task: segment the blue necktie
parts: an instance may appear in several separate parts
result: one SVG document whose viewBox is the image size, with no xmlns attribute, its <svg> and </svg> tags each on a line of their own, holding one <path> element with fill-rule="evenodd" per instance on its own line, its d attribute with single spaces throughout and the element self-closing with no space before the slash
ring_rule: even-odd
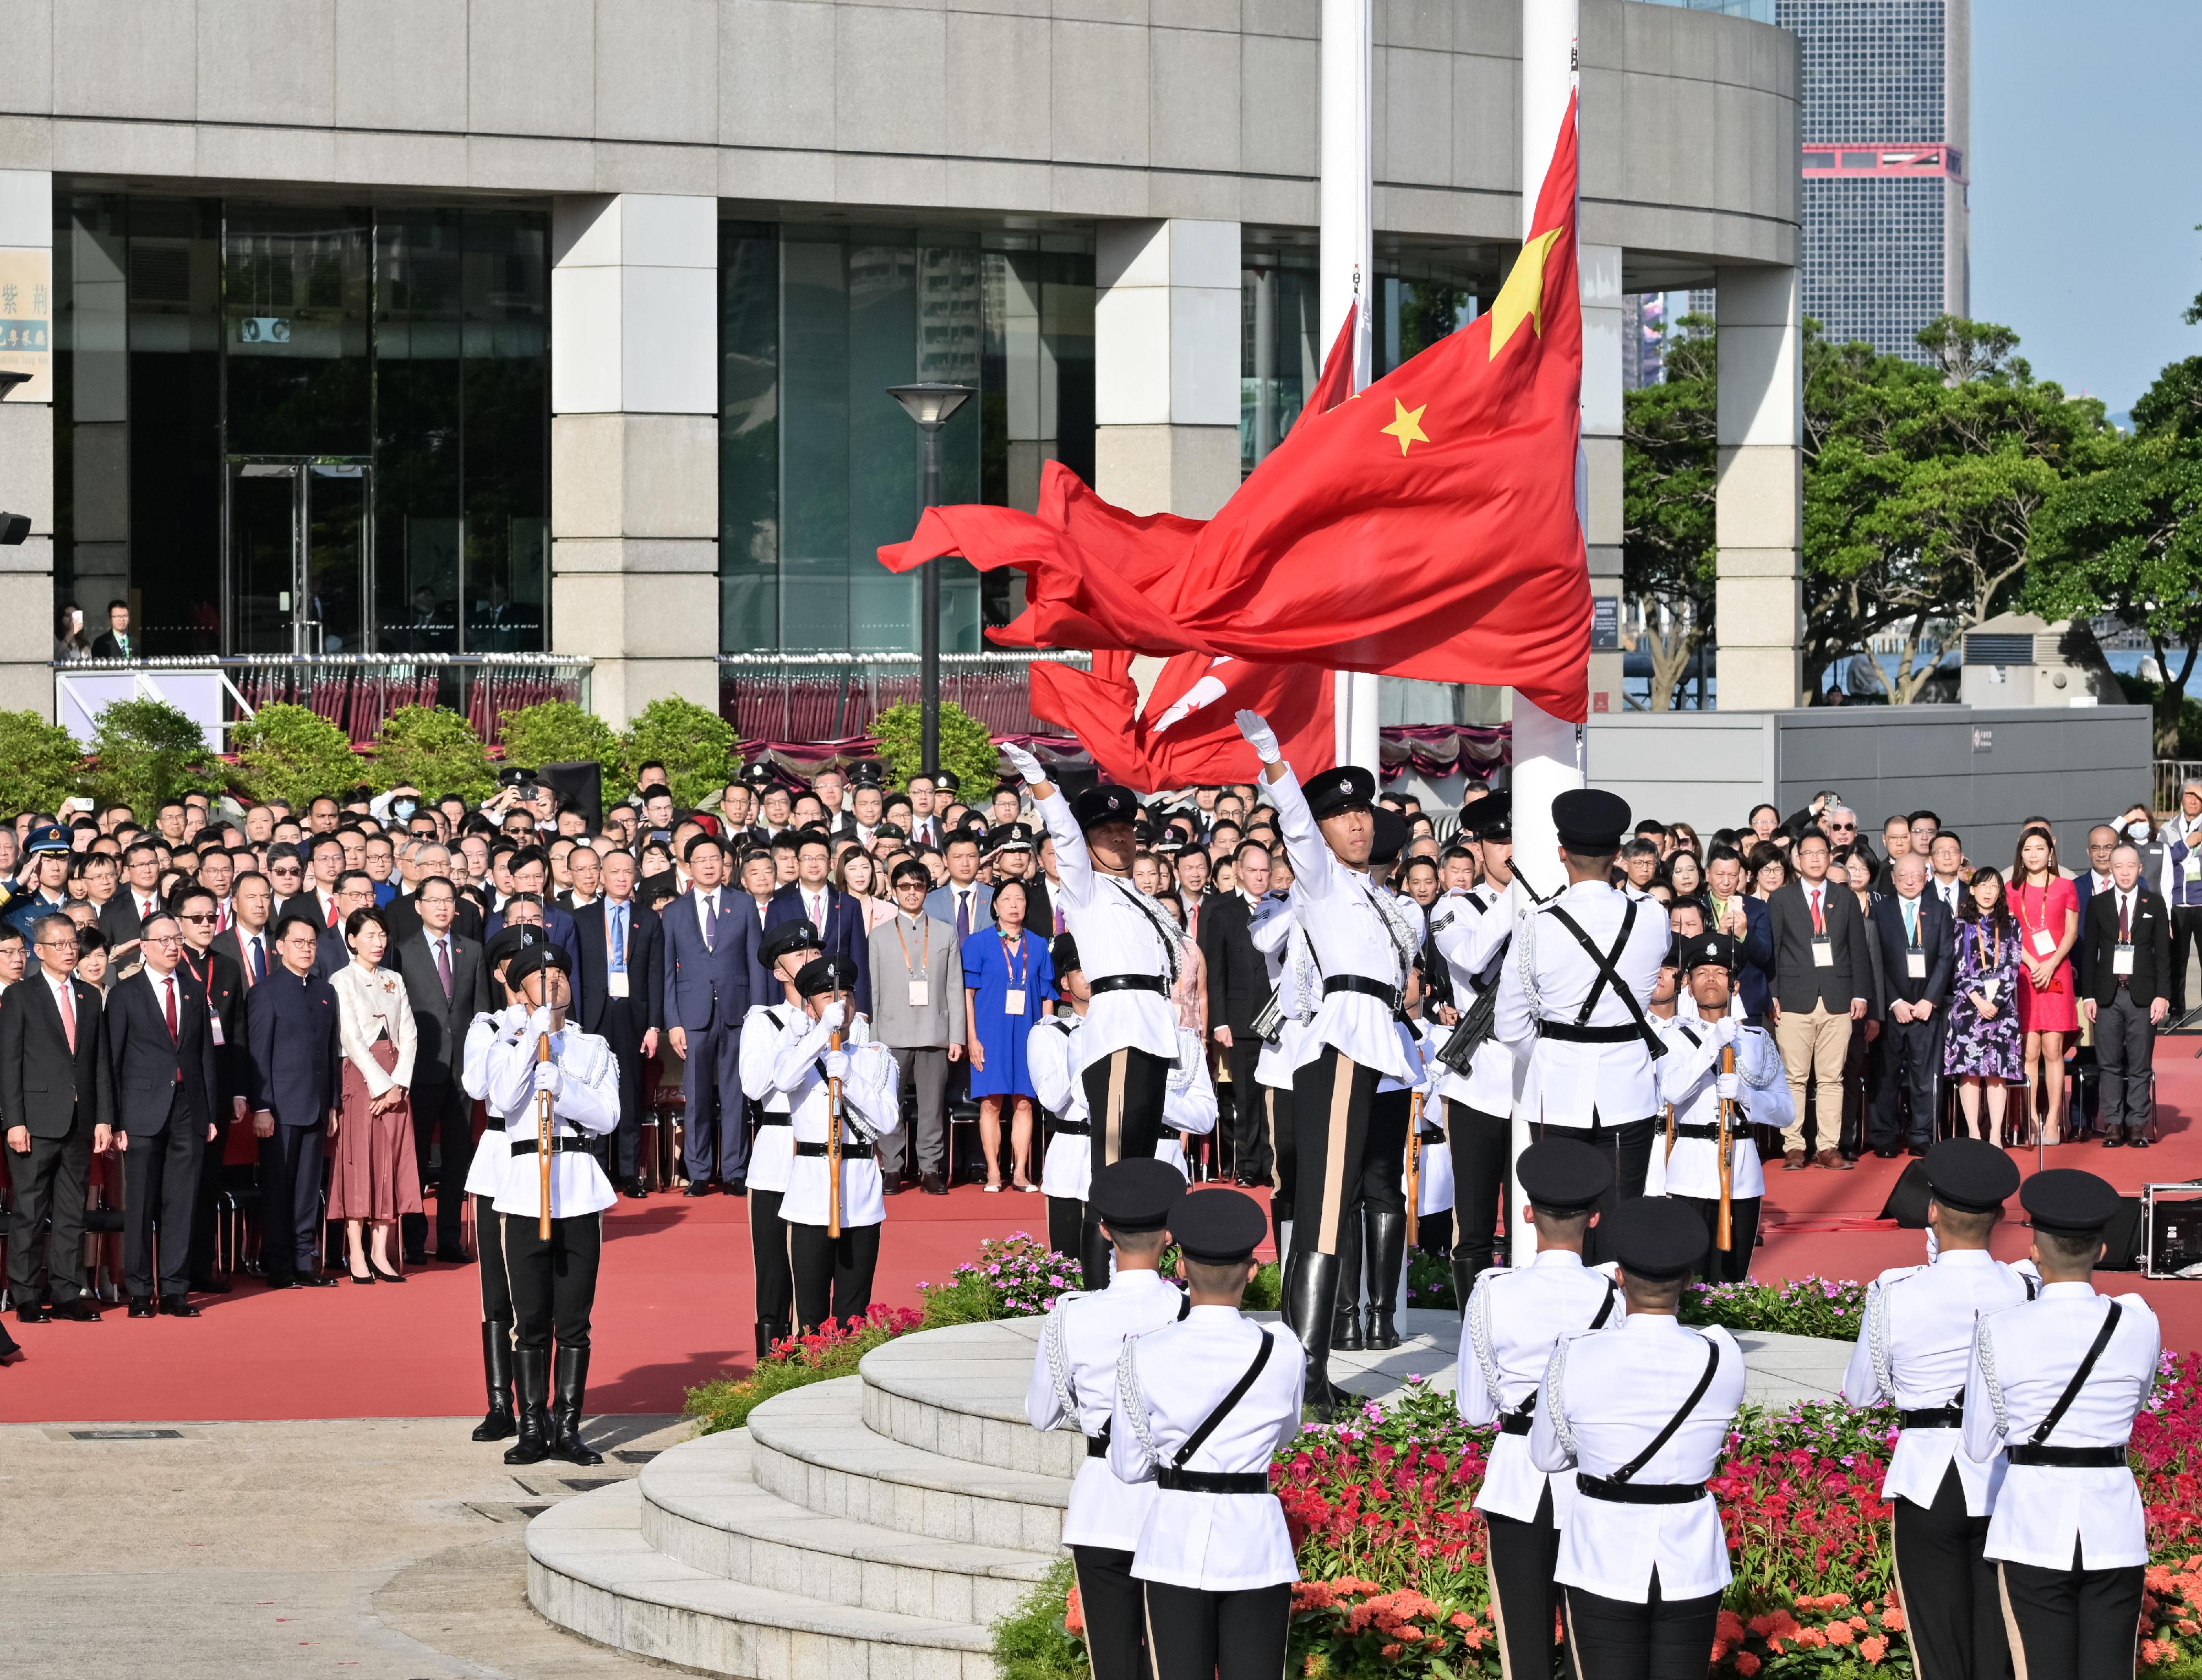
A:
<svg viewBox="0 0 2202 1680">
<path fill-rule="evenodd" d="M 718 919 L 715 893 L 705 893 L 704 899 L 704 927 L 707 949 L 715 951 Z"/>
<path fill-rule="evenodd" d="M 266 963 L 264 944 L 256 935 L 252 941 L 252 954 L 254 971 L 256 981 L 265 981 L 268 972 Z"/>
<path fill-rule="evenodd" d="M 627 946 L 625 928 L 625 904 L 613 905 L 612 934 L 609 972 L 625 973 L 627 965 L 626 957 Z"/>
</svg>

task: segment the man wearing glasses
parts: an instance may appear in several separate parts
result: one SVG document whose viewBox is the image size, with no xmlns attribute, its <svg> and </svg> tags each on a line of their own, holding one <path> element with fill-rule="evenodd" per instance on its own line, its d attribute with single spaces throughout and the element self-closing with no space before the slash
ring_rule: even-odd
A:
<svg viewBox="0 0 2202 1680">
<path fill-rule="evenodd" d="M 337 1282 L 320 1270 L 321 1183 L 326 1139 L 336 1135 L 341 1060 L 337 1005 L 333 988 L 313 973 L 321 928 L 311 913 L 297 913 L 281 920 L 274 944 L 282 968 L 248 993 L 248 1066 L 254 1129 L 260 1143 L 262 1199 L 262 1271 L 270 1288 L 334 1287 Z"/>
<path fill-rule="evenodd" d="M 174 901 L 183 936 L 182 966 L 206 993 L 216 1071 L 215 1125 L 201 1160 L 191 1240 L 191 1287 L 194 1293 L 229 1294 L 232 1286 L 215 1272 L 216 1208 L 232 1124 L 247 1118 L 243 1064 L 246 985 L 238 960 L 215 945 L 220 917 L 220 903 L 211 886 L 202 884 L 184 888 Z"/>
<path fill-rule="evenodd" d="M 1833 849 L 1852 846 L 1858 840 L 1858 826 L 1857 813 L 1848 806 L 1838 805 L 1828 808 L 1822 812 L 1821 824 L 1828 831 Z"/>
</svg>

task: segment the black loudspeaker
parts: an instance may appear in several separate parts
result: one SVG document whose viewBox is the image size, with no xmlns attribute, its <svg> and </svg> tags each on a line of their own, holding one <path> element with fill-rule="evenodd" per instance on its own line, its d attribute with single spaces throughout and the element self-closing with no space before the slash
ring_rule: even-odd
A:
<svg viewBox="0 0 2202 1680">
<path fill-rule="evenodd" d="M 2143 1232 L 2141 1200 L 2139 1196 L 2121 1196 L 2119 1210 L 2104 1232 L 2105 1252 L 2097 1270 L 2113 1271 L 2135 1271 L 2140 1269 Z"/>
<path fill-rule="evenodd" d="M 591 834 L 601 831 L 603 813 L 602 783 L 603 766 L 596 760 L 545 764 L 537 774 L 537 780 L 555 790 L 562 803 L 570 799 L 580 813 Z"/>
<path fill-rule="evenodd" d="M 1894 1221 L 1904 1229 L 1925 1229 L 1930 1193 L 1924 1159 L 1915 1158 L 1909 1163 L 1891 1192 L 1878 1217 Z"/>
</svg>

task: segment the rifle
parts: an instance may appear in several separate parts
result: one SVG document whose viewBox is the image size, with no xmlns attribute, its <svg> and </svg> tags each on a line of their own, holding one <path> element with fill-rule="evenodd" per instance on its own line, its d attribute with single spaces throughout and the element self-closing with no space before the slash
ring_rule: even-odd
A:
<svg viewBox="0 0 2202 1680">
<path fill-rule="evenodd" d="M 537 1102 L 539 1207 L 539 1237 L 546 1243 L 551 1236 L 551 1192 L 553 1172 L 553 1103 L 550 1093 L 538 1089 Z M 537 1062 L 539 1068 L 550 1060 L 550 1048 L 547 1034 L 539 1037 Z"/>
<path fill-rule="evenodd" d="M 1718 1103 L 1718 1151 L 1719 1202 L 1715 1247 L 1724 1253 L 1731 1250 L 1733 1239 L 1731 1212 L 1732 1181 L 1731 1099 L 1722 1097 Z M 1722 1075 L 1732 1076 L 1735 1069 L 1735 1050 L 1732 1042 L 1722 1047 Z M 1669 1130 L 1671 1148 L 1671 1110 Z"/>
<path fill-rule="evenodd" d="M 841 1234 L 842 1196 L 841 1164 L 843 1100 L 840 1080 L 829 1076 L 827 1081 L 828 1099 L 828 1134 L 826 1147 L 826 1159 L 828 1176 L 827 1229 L 829 1237 L 837 1240 Z M 829 1052 L 839 1052 L 842 1043 L 842 1034 L 837 1026 L 829 1034 Z M 833 998 L 837 1010 L 841 998 L 837 987 Z"/>
<path fill-rule="evenodd" d="M 1410 1248 L 1418 1243 L 1419 1205 L 1419 1177 L 1422 1147 L 1421 1129 L 1423 1094 L 1418 1089 L 1411 1094 L 1405 1183 L 1407 1246 Z"/>
<path fill-rule="evenodd" d="M 1670 1164 L 1672 1152 L 1675 1140 L 1675 1111 L 1672 1104 L 1666 1104 L 1665 1111 L 1664 1160 Z"/>
</svg>

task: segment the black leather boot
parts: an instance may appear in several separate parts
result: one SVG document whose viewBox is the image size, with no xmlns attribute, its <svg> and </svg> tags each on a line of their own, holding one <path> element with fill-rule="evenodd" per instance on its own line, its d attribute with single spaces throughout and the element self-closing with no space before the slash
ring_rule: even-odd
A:
<svg viewBox="0 0 2202 1680">
<path fill-rule="evenodd" d="M 1304 1404 L 1321 1421 L 1331 1421 L 1338 1413 L 1343 1402 L 1328 1379 L 1328 1368 L 1332 1318 L 1339 1288 L 1339 1263 L 1337 1257 L 1310 1252 L 1299 1255 L 1290 1282 L 1291 1317 L 1304 1347 L 1306 1368 Z"/>
<path fill-rule="evenodd" d="M 477 1442 L 492 1442 L 510 1438 L 517 1432 L 512 1394 L 514 1379 L 510 1321 L 489 1319 L 483 1323 L 483 1358 L 489 1407 L 482 1422 L 472 1431 L 470 1439 Z"/>
<path fill-rule="evenodd" d="M 1299 1333 L 1299 1326 L 1295 1315 L 1297 1308 L 1293 1290 L 1293 1282 L 1301 1258 L 1296 1248 L 1283 1254 L 1281 1260 L 1281 1288 L 1280 1308 L 1281 1317 L 1287 1328 L 1297 1336 Z"/>
<path fill-rule="evenodd" d="M 1451 1276 L 1457 1300 L 1457 1309 L 1463 1321 L 1477 1275 L 1474 1262 L 1456 1258 L 1451 1262 Z"/>
<path fill-rule="evenodd" d="M 549 1445 L 550 1455 L 577 1465 L 598 1465 L 604 1462 L 602 1454 L 587 1446 L 580 1431 L 590 1357 L 588 1348 L 561 1346 L 555 1353 L 555 1397 L 551 1411 Z"/>
<path fill-rule="evenodd" d="M 1362 1247 L 1361 1224 L 1357 1211 L 1350 1209 L 1341 1222 L 1339 1248 L 1330 1345 L 1334 1351 L 1362 1351 L 1364 1347 L 1360 1306 Z"/>
<path fill-rule="evenodd" d="M 509 1465 L 527 1465 L 542 1462 L 550 1453 L 547 1407 L 549 1354 L 548 1350 L 515 1348 L 513 1360 L 517 1388 L 518 1438 L 503 1456 Z"/>
<path fill-rule="evenodd" d="M 1081 1226 L 1080 1258 L 1083 1288 L 1090 1292 L 1105 1290 L 1110 1282 L 1111 1246 L 1098 1222 L 1089 1220 Z"/>
<path fill-rule="evenodd" d="M 1405 1245 L 1406 1221 L 1404 1211 L 1364 1207 L 1365 1247 L 1369 1259 L 1369 1306 L 1365 1341 L 1370 1350 L 1387 1350 L 1398 1347 L 1403 1341 L 1396 1326 L 1396 1312 Z"/>
</svg>

